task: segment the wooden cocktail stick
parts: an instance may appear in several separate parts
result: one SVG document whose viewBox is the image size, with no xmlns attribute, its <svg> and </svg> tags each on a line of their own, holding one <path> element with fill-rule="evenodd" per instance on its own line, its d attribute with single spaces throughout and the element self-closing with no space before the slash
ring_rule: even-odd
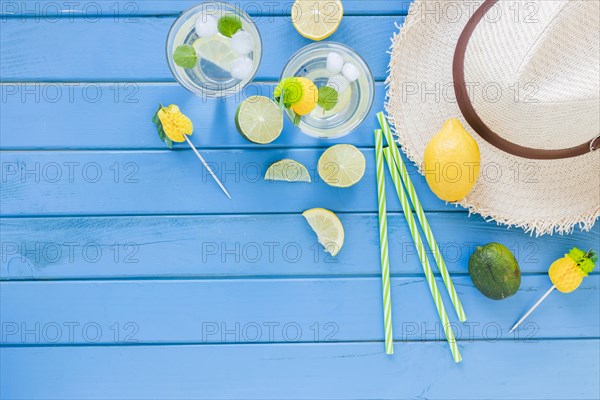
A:
<svg viewBox="0 0 600 400">
<path fill-rule="evenodd" d="M 548 297 L 550 293 L 556 289 L 556 285 L 553 285 L 525 314 L 511 329 L 508 333 L 512 333 L 539 305 Z"/>
<path fill-rule="evenodd" d="M 196 148 L 186 135 L 185 134 L 183 135 L 188 144 L 203 164 L 204 166 L 223 191 L 227 196 L 230 200 L 232 198 L 231 197 L 229 193 L 206 162 L 202 156 L 200 154 Z"/>
</svg>

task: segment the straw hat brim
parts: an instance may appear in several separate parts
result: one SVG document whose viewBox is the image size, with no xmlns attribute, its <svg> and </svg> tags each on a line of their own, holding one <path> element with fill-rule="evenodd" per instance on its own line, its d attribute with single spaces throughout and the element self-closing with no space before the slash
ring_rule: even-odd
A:
<svg viewBox="0 0 600 400">
<path fill-rule="evenodd" d="M 452 91 L 452 64 L 456 43 L 469 17 L 464 17 L 461 23 L 428 20 L 413 9 L 424 1 L 416 0 L 403 25 L 392 39 L 386 108 L 391 125 L 404 152 L 418 166 L 420 173 L 426 146 L 448 118 L 457 118 L 477 141 L 481 152 L 481 174 L 473 189 L 466 198 L 457 203 L 472 212 L 505 225 L 519 227 L 535 235 L 570 233 L 576 226 L 585 231 L 591 229 L 600 215 L 600 150 L 579 157 L 556 160 L 535 160 L 516 157 L 496 148 L 480 138 L 468 125 L 455 101 L 447 101 L 447 91 Z M 421 96 L 406 96 L 407 87 L 423 92 Z"/>
</svg>

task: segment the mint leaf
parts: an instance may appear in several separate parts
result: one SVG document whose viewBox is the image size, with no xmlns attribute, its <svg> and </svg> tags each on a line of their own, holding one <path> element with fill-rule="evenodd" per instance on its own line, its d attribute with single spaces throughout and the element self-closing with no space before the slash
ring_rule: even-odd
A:
<svg viewBox="0 0 600 400">
<path fill-rule="evenodd" d="M 174 62 L 179 66 L 183 68 L 190 69 L 195 67 L 198 60 L 194 47 L 190 45 L 179 45 L 176 49 L 173 55 Z"/>
<path fill-rule="evenodd" d="M 160 105 L 155 113 L 152 118 L 152 121 L 155 125 L 157 129 L 159 138 L 163 141 L 164 141 L 165 135 L 162 126 L 162 124 L 158 116 L 158 113 L 162 107 L 162 105 Z"/>
<path fill-rule="evenodd" d="M 301 116 L 297 114 L 294 113 L 294 117 L 293 122 L 294 125 L 298 126 L 301 120 Z"/>
<path fill-rule="evenodd" d="M 319 93 L 318 100 L 317 104 L 326 111 L 330 111 L 337 105 L 339 96 L 338 92 L 333 88 L 328 86 L 324 86 L 319 89 Z"/>
<path fill-rule="evenodd" d="M 232 14 L 228 14 L 223 16 L 219 18 L 217 26 L 219 31 L 222 35 L 230 38 L 238 31 L 242 28 L 242 23 L 239 17 Z"/>
<path fill-rule="evenodd" d="M 162 109 L 164 107 L 161 105 L 159 105 L 158 109 L 152 118 L 152 121 L 155 125 L 157 129 L 158 135 L 161 141 L 162 141 L 167 145 L 169 149 L 172 149 L 173 145 L 171 140 L 167 137 L 165 133 L 161 122 L 158 116 L 158 111 Z"/>
</svg>

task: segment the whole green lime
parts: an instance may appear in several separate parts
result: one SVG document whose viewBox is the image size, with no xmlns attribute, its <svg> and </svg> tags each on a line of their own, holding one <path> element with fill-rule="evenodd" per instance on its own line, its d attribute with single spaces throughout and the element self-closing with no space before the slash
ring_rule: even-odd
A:
<svg viewBox="0 0 600 400">
<path fill-rule="evenodd" d="M 475 287 L 485 296 L 491 299 L 500 300 L 507 298 L 515 294 L 518 290 L 520 286 L 521 280 L 520 268 L 516 259 L 512 252 L 504 245 L 497 243 L 490 243 L 484 246 L 477 247 L 469 259 L 468 270 Z"/>
</svg>

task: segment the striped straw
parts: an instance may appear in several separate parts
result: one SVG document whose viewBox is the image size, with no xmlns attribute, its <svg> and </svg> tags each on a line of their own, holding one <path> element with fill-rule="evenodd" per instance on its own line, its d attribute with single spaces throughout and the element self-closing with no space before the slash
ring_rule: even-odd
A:
<svg viewBox="0 0 600 400">
<path fill-rule="evenodd" d="M 390 281 L 388 243 L 386 199 L 386 195 L 384 179 L 384 170 L 382 134 L 381 130 L 377 130 L 375 134 L 376 169 L 377 177 L 377 187 L 378 201 L 380 248 L 383 297 L 384 313 L 385 346 L 386 350 L 386 354 L 393 354 L 393 339 L 392 328 L 391 305 Z"/>
<path fill-rule="evenodd" d="M 431 228 L 426 217 L 422 206 L 401 156 L 386 119 L 383 113 L 379 112 L 377 117 L 382 128 L 392 154 L 393 159 L 399 170 L 403 184 L 413 205 L 429 246 L 432 250 L 435 261 L 441 274 L 455 310 L 460 321 L 465 322 L 467 318 L 447 268 L 441 252 L 435 239 Z"/>
<path fill-rule="evenodd" d="M 387 148 L 383 151 L 397 192 L 399 197 L 406 220 L 418 253 L 419 258 L 423 268 L 430 291 L 438 312 L 440 320 L 443 326 L 446 338 L 448 342 L 455 362 L 457 363 L 463 361 L 447 314 L 429 262 L 424 244 L 419 234 L 415 219 L 410 208 L 408 198 L 402 186 L 400 175 L 394 162 L 391 150 Z"/>
</svg>

